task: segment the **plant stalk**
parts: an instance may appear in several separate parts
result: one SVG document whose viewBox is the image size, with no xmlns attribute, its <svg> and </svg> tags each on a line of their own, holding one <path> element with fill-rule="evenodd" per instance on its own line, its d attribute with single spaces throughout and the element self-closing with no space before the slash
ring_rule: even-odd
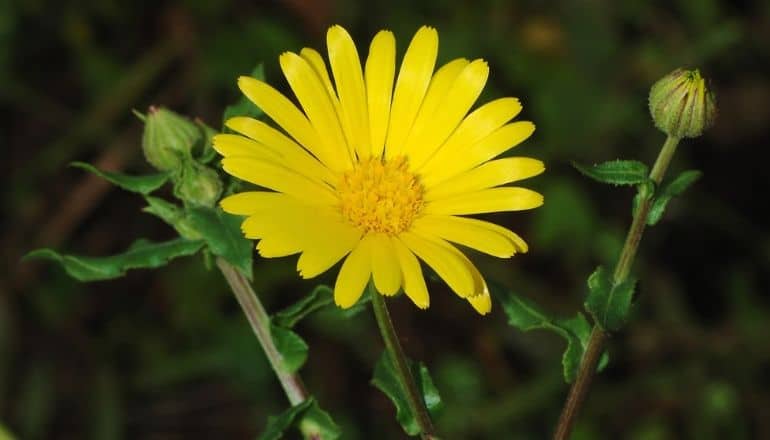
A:
<svg viewBox="0 0 770 440">
<path fill-rule="evenodd" d="M 553 438 L 557 440 L 567 440 L 571 434 L 574 423 L 585 400 L 609 335 L 605 330 L 594 324 L 589 341 L 576 378 L 571 388 L 559 419 Z M 633 218 L 613 274 L 613 287 L 618 285 L 625 281 L 629 274 L 632 266 L 646 225 L 647 217 L 654 197 L 650 196 L 641 200 Z M 669 136 L 664 143 L 653 166 L 649 176 L 656 186 L 660 184 L 675 152 L 680 139 Z"/>
<path fill-rule="evenodd" d="M 216 262 L 236 297 L 252 329 L 264 351 L 272 368 L 280 382 L 291 405 L 295 406 L 308 398 L 308 394 L 301 379 L 298 375 L 287 370 L 284 366 L 282 356 L 276 347 L 270 333 L 270 318 L 253 289 L 249 281 L 234 266 L 218 256 Z"/>
<path fill-rule="evenodd" d="M 393 362 L 397 376 L 407 398 L 408 404 L 418 424 L 423 439 L 436 439 L 433 424 L 421 394 L 417 386 L 395 330 L 383 296 L 375 288 L 373 282 L 369 282 L 369 289 L 374 312 L 388 354 Z"/>
</svg>

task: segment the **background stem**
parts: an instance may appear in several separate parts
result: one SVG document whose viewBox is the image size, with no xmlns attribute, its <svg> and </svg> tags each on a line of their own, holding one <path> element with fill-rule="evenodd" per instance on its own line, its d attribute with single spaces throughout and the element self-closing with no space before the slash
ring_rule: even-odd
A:
<svg viewBox="0 0 770 440">
<path fill-rule="evenodd" d="M 253 330 L 285 392 L 292 406 L 295 406 L 308 398 L 308 394 L 299 376 L 286 370 L 284 366 L 282 356 L 276 347 L 270 333 L 270 319 L 248 280 L 233 266 L 218 256 L 216 262 L 236 297 Z"/>
<path fill-rule="evenodd" d="M 410 409 L 414 415 L 421 432 L 422 439 L 435 439 L 434 428 L 430 417 L 421 394 L 416 384 L 399 341 L 384 299 L 371 282 L 369 287 L 374 313 L 388 353 L 393 363 L 399 380 L 407 398 Z"/>
<path fill-rule="evenodd" d="M 570 435 L 576 418 L 586 397 L 609 335 L 595 323 L 576 378 L 571 388 L 559 419 L 553 439 L 558 440 L 567 440 Z M 631 270 L 646 223 L 648 214 L 653 200 L 653 197 L 645 197 L 640 203 L 635 213 L 614 271 L 613 278 L 613 288 L 625 281 Z M 654 181 L 656 186 L 660 184 L 681 139 L 669 136 L 664 143 L 650 173 L 650 179 Z"/>
</svg>

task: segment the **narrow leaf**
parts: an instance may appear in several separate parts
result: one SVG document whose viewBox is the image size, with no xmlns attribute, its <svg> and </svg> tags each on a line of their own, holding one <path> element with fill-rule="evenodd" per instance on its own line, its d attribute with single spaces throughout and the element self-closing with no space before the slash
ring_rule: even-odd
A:
<svg viewBox="0 0 770 440">
<path fill-rule="evenodd" d="M 322 410 L 315 399 L 311 397 L 308 399 L 276 416 L 272 416 L 268 417 L 267 425 L 264 432 L 259 436 L 258 440 L 278 440 L 283 438 L 287 438 L 288 431 L 293 427 L 298 427 L 304 438 L 328 440 L 337 440 L 341 435 L 341 430 L 326 412 Z"/>
<path fill-rule="evenodd" d="M 263 111 L 249 100 L 242 96 L 241 96 L 236 103 L 225 108 L 223 119 L 223 124 L 232 117 L 239 116 L 243 116 L 257 118 L 263 115 Z M 264 80 L 264 65 L 260 62 L 253 70 L 250 74 L 251 77 L 261 80 Z"/>
<path fill-rule="evenodd" d="M 650 209 L 647 219 L 647 224 L 651 226 L 657 224 L 662 217 L 670 200 L 680 195 L 689 187 L 697 181 L 702 176 L 702 172 L 695 170 L 689 170 L 683 172 L 661 190 L 660 193 L 654 201 Z"/>
<path fill-rule="evenodd" d="M 420 430 L 415 416 L 410 409 L 406 395 L 396 373 L 395 367 L 389 353 L 385 350 L 375 366 L 373 378 L 371 382 L 374 386 L 382 391 L 393 403 L 396 409 L 396 417 L 406 433 L 413 436 L 419 434 Z M 434 416 L 442 409 L 443 405 L 439 394 L 430 376 L 428 369 L 424 364 L 408 361 L 417 386 L 429 413 Z"/>
<path fill-rule="evenodd" d="M 292 328 L 299 321 L 311 313 L 329 304 L 333 303 L 333 293 L 331 287 L 324 285 L 319 285 L 314 288 L 312 292 L 294 304 L 276 313 L 272 321 L 277 325 L 288 328 Z"/>
<path fill-rule="evenodd" d="M 584 175 L 597 181 L 604 183 L 616 185 L 632 185 L 639 184 L 647 180 L 649 171 L 648 167 L 644 164 L 638 161 L 620 160 L 614 160 L 591 166 L 582 165 L 574 162 L 572 164 L 576 169 Z"/>
<path fill-rule="evenodd" d="M 529 331 L 541 329 L 553 332 L 562 337 L 567 343 L 562 359 L 563 373 L 565 381 L 569 383 L 575 379 L 577 372 L 590 336 L 591 327 L 584 315 L 580 313 L 571 318 L 558 318 L 550 316 L 533 302 L 513 293 L 496 283 L 489 283 L 490 293 L 501 303 L 510 325 L 524 331 Z"/>
<path fill-rule="evenodd" d="M 194 207 L 188 209 L 186 220 L 190 227 L 200 234 L 212 253 L 223 258 L 236 267 L 250 280 L 252 276 L 252 242 L 244 238 L 240 230 L 241 218 L 225 213 L 220 208 Z"/>
<path fill-rule="evenodd" d="M 165 265 L 171 260 L 178 257 L 193 255 L 205 244 L 201 241 L 180 239 L 157 243 L 144 240 L 138 240 L 125 252 L 120 254 L 106 257 L 89 257 L 73 255 L 64 255 L 50 249 L 38 249 L 27 254 L 23 259 L 45 259 L 59 262 L 70 276 L 81 281 L 91 281 L 111 279 L 124 275 L 127 270 L 143 268 L 157 268 Z"/>
<path fill-rule="evenodd" d="M 127 191 L 143 194 L 148 194 L 156 190 L 168 181 L 170 177 L 170 173 L 161 173 L 135 176 L 114 172 L 100 170 L 92 165 L 82 162 L 72 162 L 70 165 L 77 168 L 83 169 L 92 173 Z"/>
<path fill-rule="evenodd" d="M 289 329 L 275 325 L 271 325 L 271 334 L 277 349 L 282 356 L 283 366 L 290 372 L 294 373 L 300 369 L 307 359 L 308 353 L 308 346 L 304 340 L 298 335 Z"/>
<path fill-rule="evenodd" d="M 614 284 L 609 273 L 600 265 L 588 279 L 589 292 L 584 305 L 600 327 L 608 331 L 614 331 L 619 329 L 625 324 L 631 309 L 634 290 L 636 281 L 631 277 L 619 284 Z"/>
</svg>

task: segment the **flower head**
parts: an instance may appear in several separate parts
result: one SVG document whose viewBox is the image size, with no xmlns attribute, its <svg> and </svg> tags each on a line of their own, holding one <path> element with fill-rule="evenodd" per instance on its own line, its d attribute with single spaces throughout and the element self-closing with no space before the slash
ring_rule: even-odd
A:
<svg viewBox="0 0 770 440">
<path fill-rule="evenodd" d="M 437 31 L 427 26 L 419 29 L 408 46 L 397 76 L 394 34 L 382 30 L 372 40 L 363 69 L 352 37 L 340 26 L 332 26 L 326 34 L 331 76 L 320 53 L 306 47 L 299 54 L 288 52 L 280 56 L 280 66 L 302 110 L 271 86 L 254 78 L 240 77 L 238 83 L 243 93 L 260 108 L 284 131 L 252 118 L 234 117 L 225 124 L 237 134 L 217 134 L 213 147 L 224 156 L 223 167 L 230 174 L 270 190 L 238 193 L 221 200 L 221 207 L 229 213 L 247 216 L 241 227 L 246 237 L 259 241 L 257 248 L 262 257 L 277 257 L 300 253 L 297 268 L 303 278 L 316 277 L 344 258 L 333 290 L 336 304 L 348 308 L 358 301 L 371 277 L 379 293 L 392 296 L 402 289 L 419 308 L 427 308 L 430 300 L 418 258 L 425 262 L 461 297 L 467 299 L 479 313 L 486 313 L 492 308 L 487 286 L 479 271 L 454 244 L 466 246 L 504 259 L 527 249 L 526 243 L 517 235 L 504 227 L 466 215 L 532 209 L 544 203 L 541 195 L 525 188 L 504 185 L 542 173 L 543 162 L 522 156 L 491 160 L 528 138 L 535 128 L 529 121 L 510 122 L 522 109 L 517 98 L 500 98 L 469 112 L 485 85 L 489 69 L 483 60 L 454 59 L 434 72 L 438 47 Z"/>
<path fill-rule="evenodd" d="M 649 101 L 650 112 L 657 127 L 667 135 L 679 138 L 688 137 L 698 137 L 712 124 L 716 116 L 715 98 L 711 90 L 706 86 L 706 82 L 697 69 L 692 71 L 680 69 L 676 69 L 655 83 L 650 90 Z"/>
</svg>

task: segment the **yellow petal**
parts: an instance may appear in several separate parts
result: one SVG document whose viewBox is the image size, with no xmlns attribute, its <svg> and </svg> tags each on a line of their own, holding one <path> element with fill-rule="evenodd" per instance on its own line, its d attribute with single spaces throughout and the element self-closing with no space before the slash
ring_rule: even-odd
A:
<svg viewBox="0 0 770 440">
<path fill-rule="evenodd" d="M 213 148 L 220 154 L 225 157 L 232 156 L 248 156 L 263 160 L 268 160 L 275 161 L 281 158 L 279 154 L 273 150 L 262 144 L 254 141 L 243 136 L 232 134 L 218 134 L 212 137 Z"/>
<path fill-rule="evenodd" d="M 472 112 L 462 121 L 457 129 L 421 169 L 423 174 L 428 174 L 434 170 L 443 168 L 447 162 L 452 162 L 458 154 L 462 154 L 472 145 L 485 138 L 511 120 L 521 111 L 522 107 L 518 99 L 508 97 L 495 100 L 485 104 Z"/>
<path fill-rule="evenodd" d="M 401 270 L 390 238 L 384 234 L 372 234 L 371 238 L 372 244 L 371 250 L 372 254 L 372 272 L 373 278 L 377 291 L 384 295 L 388 296 L 395 295 L 399 290 L 401 283 Z"/>
<path fill-rule="evenodd" d="M 236 177 L 266 188 L 289 194 L 312 204 L 323 204 L 328 205 L 337 203 L 337 198 L 329 188 L 292 171 L 280 165 L 247 157 L 230 157 L 222 160 L 223 169 L 228 173 Z"/>
<path fill-rule="evenodd" d="M 281 163 L 287 167 L 313 179 L 333 184 L 336 180 L 331 171 L 303 148 L 280 132 L 261 121 L 247 117 L 233 117 L 226 122 L 227 127 L 252 139 L 276 152 L 282 158 Z"/>
<path fill-rule="evenodd" d="M 401 270 L 403 278 L 403 289 L 405 293 L 418 308 L 425 309 L 429 307 L 429 296 L 427 288 L 419 262 L 413 253 L 396 237 L 391 238 L 394 248 Z"/>
<path fill-rule="evenodd" d="M 253 191 L 234 194 L 225 198 L 220 201 L 220 206 L 225 212 L 236 215 L 249 215 L 269 209 L 271 206 L 287 196 L 284 194 L 274 192 Z"/>
<path fill-rule="evenodd" d="M 427 190 L 425 196 L 425 200 L 431 201 L 455 195 L 498 186 L 528 178 L 544 172 L 544 164 L 539 160 L 523 157 L 511 157 L 487 162 L 473 169 L 457 175 Z"/>
<path fill-rule="evenodd" d="M 403 154 L 403 144 L 410 130 L 427 90 L 435 65 L 438 48 L 438 34 L 434 28 L 423 26 L 417 32 L 410 43 L 401 65 L 394 92 L 385 153 L 388 159 Z"/>
<path fill-rule="evenodd" d="M 335 170 L 339 170 L 352 164 L 346 139 L 344 138 L 336 108 L 319 77 L 307 61 L 295 53 L 287 52 L 280 55 L 279 60 L 283 73 L 311 123 L 320 137 L 320 141 L 324 146 L 324 162 L 329 161 L 329 167 Z"/>
<path fill-rule="evenodd" d="M 329 218 L 315 215 L 312 222 L 306 222 L 306 229 L 303 234 L 314 234 L 314 240 L 305 247 L 297 263 L 297 268 L 302 278 L 312 278 L 326 271 L 352 250 L 359 243 L 361 232 L 347 223 Z"/>
<path fill-rule="evenodd" d="M 319 134 L 302 113 L 292 102 L 279 92 L 265 83 L 253 78 L 243 76 L 238 79 L 239 87 L 246 97 L 255 104 L 297 141 L 328 167 L 335 171 L 340 171 L 344 162 L 328 151 L 325 144 L 321 140 Z"/>
<path fill-rule="evenodd" d="M 476 224 L 473 220 L 454 216 L 442 216 L 426 215 L 414 221 L 412 227 L 415 233 L 426 235 L 432 234 L 451 242 L 457 243 L 500 258 L 508 258 L 517 252 L 516 246 L 508 237 L 497 232 Z"/>
<path fill-rule="evenodd" d="M 442 162 L 442 167 L 423 171 L 423 184 L 429 187 L 433 186 L 457 174 L 470 169 L 493 158 L 526 140 L 533 132 L 535 128 L 534 124 L 528 121 L 519 121 L 504 126 L 474 144 L 469 144 L 465 150 L 456 154 L 454 158 Z"/>
<path fill-rule="evenodd" d="M 488 292 L 483 293 L 478 295 L 472 296 L 467 298 L 468 301 L 472 306 L 479 314 L 484 315 L 488 314 L 491 310 L 492 304 L 491 298 Z"/>
<path fill-rule="evenodd" d="M 410 232 L 405 232 L 398 237 L 405 245 L 437 273 L 449 286 L 453 291 L 463 298 L 474 294 L 474 280 L 472 275 L 464 261 L 455 254 L 432 241 L 425 238 L 421 235 Z"/>
<path fill-rule="evenodd" d="M 464 215 L 506 211 L 517 211 L 535 208 L 543 204 L 543 197 L 538 193 L 528 189 L 517 187 L 502 187 L 482 190 L 470 193 L 466 193 L 428 203 L 424 209 L 424 214 Z"/>
<path fill-rule="evenodd" d="M 347 128 L 347 139 L 353 146 L 359 157 L 369 157 L 371 153 L 367 99 L 364 79 L 359 56 L 353 40 L 344 28 L 336 24 L 327 31 L 327 45 L 331 67 L 335 82 L 341 109 L 341 116 L 346 122 L 343 126 Z"/>
<path fill-rule="evenodd" d="M 371 242 L 368 236 L 363 238 L 347 257 L 343 263 L 335 283 L 334 292 L 335 303 L 342 308 L 348 308 L 355 304 L 361 296 L 370 278 L 371 272 Z"/>
<path fill-rule="evenodd" d="M 383 152 L 390 114 L 393 85 L 395 73 L 395 54 L 396 50 L 395 39 L 391 31 L 381 31 L 376 34 L 371 43 L 365 69 L 365 81 L 366 87 L 371 141 L 372 155 L 379 157 Z"/>
<path fill-rule="evenodd" d="M 417 169 L 430 158 L 458 126 L 480 94 L 488 78 L 489 68 L 486 62 L 479 59 L 465 65 L 463 69 L 457 72 L 453 81 L 442 90 L 438 90 L 439 96 L 433 109 L 426 107 L 432 97 L 434 83 L 432 83 L 411 133 L 406 143 L 405 150 L 409 156 L 411 169 Z"/>
</svg>

